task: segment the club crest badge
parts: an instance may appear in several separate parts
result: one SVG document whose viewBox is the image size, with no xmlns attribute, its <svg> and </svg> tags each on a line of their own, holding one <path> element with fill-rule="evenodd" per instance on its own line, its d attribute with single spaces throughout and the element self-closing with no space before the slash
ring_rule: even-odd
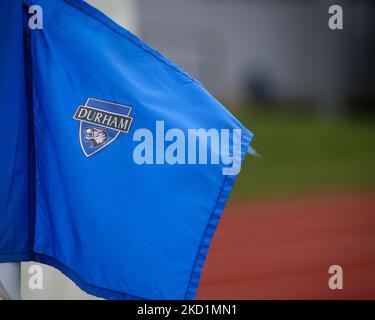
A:
<svg viewBox="0 0 375 320">
<path fill-rule="evenodd" d="M 89 157 L 95 154 L 116 140 L 121 133 L 128 133 L 134 119 L 130 116 L 132 109 L 130 106 L 114 103 L 92 98 L 88 98 L 85 105 L 80 105 L 76 111 L 73 118 L 80 122 L 79 129 L 79 141 L 84 154 Z"/>
</svg>

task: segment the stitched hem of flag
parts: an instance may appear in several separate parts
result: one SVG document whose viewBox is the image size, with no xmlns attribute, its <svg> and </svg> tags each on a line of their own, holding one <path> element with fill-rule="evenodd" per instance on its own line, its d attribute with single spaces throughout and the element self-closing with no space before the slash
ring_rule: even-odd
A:
<svg viewBox="0 0 375 320">
<path fill-rule="evenodd" d="M 29 175 L 29 182 L 28 186 L 31 193 L 29 204 L 30 220 L 29 218 L 31 248 L 34 248 L 36 219 L 36 186 L 37 182 L 36 161 L 36 155 L 35 151 L 36 143 L 35 135 L 34 114 L 34 97 L 33 74 L 32 58 L 31 35 L 28 25 L 29 17 L 27 4 L 23 2 L 23 37 L 24 67 L 25 89 L 27 105 L 27 119 L 28 123 L 29 145 L 28 153 L 29 157 L 29 165 L 28 169 Z"/>
<path fill-rule="evenodd" d="M 18 252 L 16 253 L 0 253 L 0 263 L 22 262 L 26 262 L 31 260 L 33 255 L 33 253 L 31 252 Z"/>
<path fill-rule="evenodd" d="M 187 290 L 186 291 L 184 299 L 189 300 L 193 300 L 195 297 L 198 289 L 202 271 L 211 241 L 216 229 L 236 179 L 237 175 L 228 176 L 225 176 L 223 184 L 220 191 L 212 214 L 209 220 L 202 238 L 194 264 Z M 253 135 L 249 130 L 245 130 L 243 133 L 241 149 L 241 166 L 243 162 L 246 154 L 251 142 Z"/>
<path fill-rule="evenodd" d="M 146 300 L 146 299 L 135 296 L 125 293 L 108 289 L 106 289 L 92 285 L 84 281 L 72 270 L 68 267 L 56 260 L 56 259 L 43 254 L 30 252 L 22 252 L 18 253 L 10 253 L 0 254 L 0 263 L 23 262 L 35 262 L 44 264 L 53 267 L 61 272 L 70 279 L 81 289 L 87 293 L 101 298 L 115 300 Z"/>
<path fill-rule="evenodd" d="M 84 281 L 72 270 L 68 267 L 56 260 L 56 259 L 43 254 L 30 252 L 20 252 L 18 253 L 10 253 L 0 254 L 0 263 L 25 262 L 35 262 L 44 264 L 53 267 L 61 272 L 75 283 L 82 290 L 87 293 L 101 298 L 115 300 L 146 300 L 146 299 L 125 293 L 108 289 L 106 289 L 92 285 Z"/>
<path fill-rule="evenodd" d="M 105 289 L 100 287 L 95 286 L 84 281 L 71 269 L 60 262 L 54 258 L 43 254 L 38 253 L 34 253 L 34 261 L 48 265 L 53 267 L 60 271 L 69 278 L 80 288 L 87 293 L 101 298 L 113 300 L 146 300 L 146 299 L 129 294 L 122 292 L 109 289 Z"/>
</svg>

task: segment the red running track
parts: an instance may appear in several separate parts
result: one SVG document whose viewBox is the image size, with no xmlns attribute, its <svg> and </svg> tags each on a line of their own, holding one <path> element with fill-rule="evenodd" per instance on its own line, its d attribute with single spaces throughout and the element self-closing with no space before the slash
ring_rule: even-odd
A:
<svg viewBox="0 0 375 320">
<path fill-rule="evenodd" d="M 220 222 L 212 243 L 202 275 L 202 280 L 197 299 L 375 299 L 375 193 L 354 196 L 349 194 L 339 196 L 292 200 L 276 201 L 268 203 L 240 204 L 229 203 Z M 343 267 L 343 290 L 331 290 L 328 286 L 328 267 L 337 264 Z"/>
</svg>

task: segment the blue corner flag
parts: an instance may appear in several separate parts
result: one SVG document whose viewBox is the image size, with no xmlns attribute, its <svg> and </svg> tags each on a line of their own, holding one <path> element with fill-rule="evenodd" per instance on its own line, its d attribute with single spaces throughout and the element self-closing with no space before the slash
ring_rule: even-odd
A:
<svg viewBox="0 0 375 320">
<path fill-rule="evenodd" d="M 0 119 L 2 151 L 0 155 L 1 186 L 0 193 L 0 262 L 33 260 L 53 266 L 65 274 L 86 292 L 108 299 L 193 299 L 196 294 L 202 269 L 211 240 L 253 135 L 226 109 L 205 90 L 200 83 L 146 44 L 83 1 L 73 0 L 2 1 L 0 5 L 2 20 L 7 20 L 12 27 L 0 30 L 1 49 L 0 70 Z M 37 4 L 43 11 L 43 28 L 31 29 L 29 7 Z"/>
</svg>

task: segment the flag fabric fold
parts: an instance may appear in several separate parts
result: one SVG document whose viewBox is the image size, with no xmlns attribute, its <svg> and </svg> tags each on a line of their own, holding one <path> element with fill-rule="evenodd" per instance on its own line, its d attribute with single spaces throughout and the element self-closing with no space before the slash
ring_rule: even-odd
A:
<svg viewBox="0 0 375 320">
<path fill-rule="evenodd" d="M 4 27 L 0 28 L 0 126 L 1 130 L 0 139 L 1 148 L 0 153 L 0 261 L 11 262 L 23 259 L 27 260 L 31 258 L 32 246 L 32 202 L 31 195 L 28 191 L 32 186 L 33 182 L 29 174 L 32 164 L 32 154 L 29 147 L 29 138 L 31 131 L 30 120 L 27 110 L 24 71 L 23 36 L 22 38 L 23 22 L 22 0 L 0 1 L 0 19 Z"/>
</svg>

